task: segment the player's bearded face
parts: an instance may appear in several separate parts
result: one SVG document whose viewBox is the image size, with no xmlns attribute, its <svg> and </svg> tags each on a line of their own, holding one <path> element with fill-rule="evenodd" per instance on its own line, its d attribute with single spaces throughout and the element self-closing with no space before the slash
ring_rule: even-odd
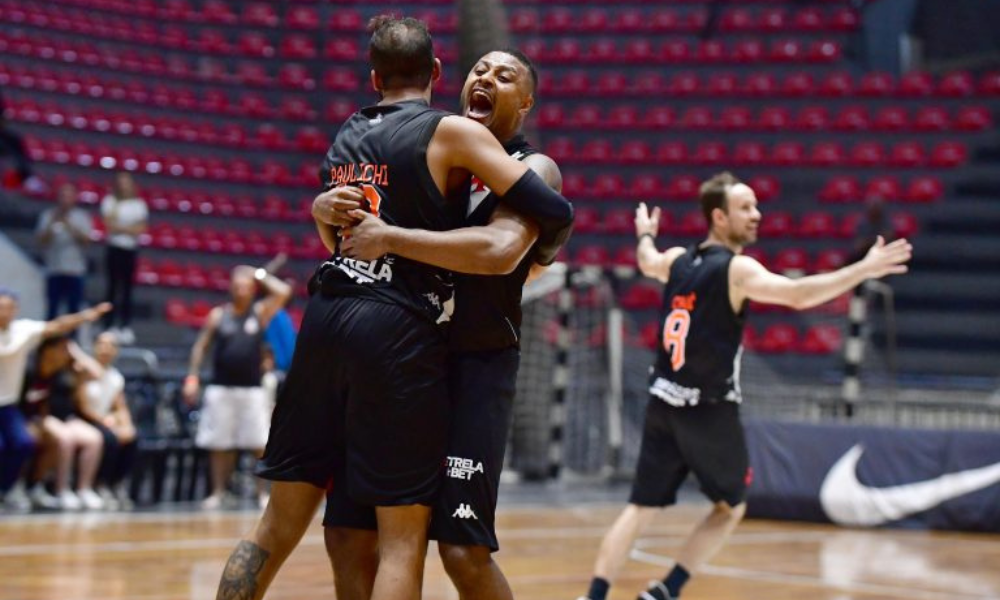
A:
<svg viewBox="0 0 1000 600">
<path fill-rule="evenodd" d="M 528 71 L 515 57 L 501 52 L 493 52 L 483 57 L 471 70 L 464 85 L 461 98 L 461 109 L 463 115 L 483 124 L 499 137 L 510 134 L 517 130 L 521 116 L 520 112 L 525 105 L 530 92 L 527 83 Z"/>
<path fill-rule="evenodd" d="M 749 245 L 757 240 L 758 230 L 761 214 L 757 208 L 757 201 L 754 193 L 751 188 L 742 184 L 738 184 L 732 188 L 728 194 L 727 203 L 727 209 L 728 232 L 730 241 L 741 246 Z"/>
</svg>

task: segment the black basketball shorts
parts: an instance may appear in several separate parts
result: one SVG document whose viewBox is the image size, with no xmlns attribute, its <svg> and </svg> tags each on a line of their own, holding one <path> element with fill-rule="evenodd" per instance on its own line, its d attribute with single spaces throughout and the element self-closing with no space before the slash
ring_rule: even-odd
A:
<svg viewBox="0 0 1000 600">
<path fill-rule="evenodd" d="M 520 354 L 516 347 L 492 351 L 455 353 L 449 361 L 449 386 L 452 408 L 448 452 L 444 468 L 444 480 L 433 507 L 429 537 L 442 543 L 487 547 L 494 551 L 499 549 L 495 528 L 495 518 L 499 480 L 502 469 L 511 419 Z M 372 530 L 376 528 L 376 519 L 372 507 L 360 506 L 334 486 L 328 493 L 323 523 L 325 527 L 340 527 Z"/>
<path fill-rule="evenodd" d="M 667 506 L 676 503 L 676 493 L 690 471 L 696 476 L 703 492 L 710 500 L 736 506 L 745 500 L 750 477 L 748 453 L 737 404 L 728 401 L 675 408 L 652 395 L 647 406 L 638 464 L 629 502 L 642 506 Z"/>
<path fill-rule="evenodd" d="M 355 502 L 375 506 L 430 504 L 441 481 L 447 440 L 448 404 L 446 371 L 447 343 L 438 326 L 400 306 L 359 297 L 313 295 L 307 306 L 291 366 L 274 411 L 268 443 L 257 470 L 265 479 L 308 482 L 321 487 L 343 489 Z"/>
</svg>

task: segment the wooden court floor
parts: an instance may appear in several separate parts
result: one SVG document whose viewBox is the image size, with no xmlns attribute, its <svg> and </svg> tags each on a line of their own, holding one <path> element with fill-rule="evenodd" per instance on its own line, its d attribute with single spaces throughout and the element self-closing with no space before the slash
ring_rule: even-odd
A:
<svg viewBox="0 0 1000 600">
<path fill-rule="evenodd" d="M 686 587 L 684 600 L 1000 600 L 1000 536 L 889 530 L 853 530 L 818 525 L 749 520 L 742 524 L 729 545 Z M 0 600 L 211 600 L 226 557 L 239 535 L 249 527 L 256 515 L 254 511 L 211 513 L 186 510 L 176 512 L 0 516 Z M 584 592 L 599 540 L 621 505 L 547 505 L 501 507 L 499 559 L 519 600 L 573 600 Z M 611 600 L 632 600 L 650 579 L 660 576 L 671 563 L 670 556 L 690 526 L 708 507 L 693 503 L 666 511 L 641 540 L 622 578 L 612 590 Z M 319 520 L 280 574 L 268 597 L 277 599 L 334 598 Z M 424 587 L 426 600 L 458 599 L 444 574 L 432 544 Z"/>
</svg>

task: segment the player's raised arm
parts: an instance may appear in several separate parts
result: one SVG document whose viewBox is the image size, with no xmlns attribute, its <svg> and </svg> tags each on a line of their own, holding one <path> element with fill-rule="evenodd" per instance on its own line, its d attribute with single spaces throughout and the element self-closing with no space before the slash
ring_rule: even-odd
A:
<svg viewBox="0 0 1000 600">
<path fill-rule="evenodd" d="M 636 210 L 634 221 L 637 239 L 637 261 L 640 272 L 645 276 L 664 282 L 668 281 L 671 267 L 675 259 L 683 253 L 684 249 L 680 247 L 673 247 L 661 252 L 656 248 L 655 241 L 659 228 L 661 209 L 657 207 L 650 212 L 645 203 L 640 203 Z"/>
<path fill-rule="evenodd" d="M 879 278 L 887 275 L 905 273 L 908 269 L 905 263 L 912 257 L 912 245 L 904 238 L 887 244 L 880 235 L 877 241 L 862 260 L 832 272 L 793 279 L 769 271 L 755 259 L 745 256 L 738 256 L 733 259 L 730 270 L 730 282 L 731 294 L 734 304 L 740 304 L 744 298 L 764 303 L 783 305 L 798 310 L 810 308 L 828 301 L 858 285 L 866 279 Z"/>
</svg>

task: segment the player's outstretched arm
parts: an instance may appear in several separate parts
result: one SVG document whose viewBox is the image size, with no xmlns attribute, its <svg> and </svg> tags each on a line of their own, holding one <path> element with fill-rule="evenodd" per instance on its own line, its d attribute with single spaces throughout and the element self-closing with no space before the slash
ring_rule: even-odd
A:
<svg viewBox="0 0 1000 600">
<path fill-rule="evenodd" d="M 912 246 L 906 239 L 900 239 L 888 244 L 880 236 L 862 260 L 832 272 L 792 279 L 769 271 L 755 259 L 745 256 L 738 256 L 733 259 L 730 269 L 730 294 L 736 304 L 747 298 L 762 303 L 783 305 L 798 310 L 808 309 L 828 301 L 855 287 L 867 279 L 879 278 L 892 274 L 902 274 L 908 271 L 906 264 L 912 256 Z"/>
<path fill-rule="evenodd" d="M 43 331 L 44 337 L 49 337 L 68 334 L 79 327 L 83 324 L 93 322 L 97 320 L 112 309 L 112 305 L 107 302 L 103 302 L 97 305 L 79 312 L 63 315 L 47 322 Z"/>
<path fill-rule="evenodd" d="M 640 203 L 636 210 L 634 221 L 637 239 L 637 261 L 640 272 L 645 276 L 665 282 L 669 279 L 670 268 L 677 257 L 684 253 L 684 249 L 680 247 L 673 247 L 663 252 L 658 251 L 655 244 L 656 236 L 659 230 L 659 223 L 661 215 L 661 209 L 657 206 L 650 212 L 645 203 Z"/>
</svg>

